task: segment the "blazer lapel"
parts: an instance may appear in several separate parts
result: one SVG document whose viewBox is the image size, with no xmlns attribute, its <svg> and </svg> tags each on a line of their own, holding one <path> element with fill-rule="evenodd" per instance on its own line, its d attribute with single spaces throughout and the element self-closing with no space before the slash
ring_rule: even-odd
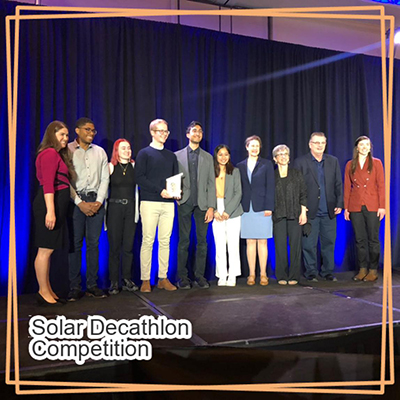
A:
<svg viewBox="0 0 400 400">
<path fill-rule="evenodd" d="M 319 181 L 317 176 L 315 172 L 314 161 L 313 161 L 311 153 L 310 152 L 309 158 L 308 156 L 307 162 L 309 166 L 309 168 L 317 184 L 319 185 Z"/>
<path fill-rule="evenodd" d="M 199 153 L 198 166 L 197 181 L 201 180 L 200 179 L 201 168 L 204 161 L 204 157 L 202 153 L 202 149 L 200 147 Z"/>
<path fill-rule="evenodd" d="M 184 171 L 184 177 L 187 177 L 189 173 L 188 160 L 188 152 L 187 148 L 188 147 L 184 148 L 180 155 L 180 161 L 182 164 Z M 190 182 L 190 179 L 189 180 Z"/>
</svg>

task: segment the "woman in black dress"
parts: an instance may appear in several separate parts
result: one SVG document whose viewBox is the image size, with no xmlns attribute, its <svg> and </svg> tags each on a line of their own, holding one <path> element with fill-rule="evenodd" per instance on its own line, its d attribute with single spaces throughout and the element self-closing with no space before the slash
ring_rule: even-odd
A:
<svg viewBox="0 0 400 400">
<path fill-rule="evenodd" d="M 35 270 L 40 290 L 37 294 L 37 301 L 39 305 L 55 305 L 61 301 L 51 288 L 49 277 L 51 255 L 55 249 L 61 248 L 63 243 L 63 233 L 69 201 L 70 194 L 69 181 L 74 172 L 67 145 L 69 136 L 67 127 L 63 122 L 54 121 L 49 124 L 39 147 L 35 165 L 40 187 L 33 204 L 33 209 L 35 224 L 35 243 L 38 248 L 38 252 L 35 261 Z"/>
<path fill-rule="evenodd" d="M 138 192 L 135 175 L 134 162 L 131 158 L 132 153 L 130 143 L 125 139 L 119 139 L 114 143 L 112 157 L 109 166 L 110 177 L 108 207 L 107 210 L 107 224 L 109 244 L 109 276 L 111 283 L 109 291 L 109 295 L 114 295 L 119 293 L 119 270 L 121 253 L 122 251 L 122 290 L 133 292 L 139 289 L 131 279 L 133 255 L 133 245 L 136 228 L 136 224 L 138 220 Z"/>
</svg>

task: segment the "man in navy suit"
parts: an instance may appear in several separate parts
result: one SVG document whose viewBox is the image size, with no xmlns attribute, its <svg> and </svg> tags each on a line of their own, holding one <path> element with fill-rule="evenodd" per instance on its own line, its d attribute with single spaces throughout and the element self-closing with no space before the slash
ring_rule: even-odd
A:
<svg viewBox="0 0 400 400">
<path fill-rule="evenodd" d="M 189 142 L 188 146 L 180 150 L 175 153 L 178 160 L 179 173 L 183 173 L 182 197 L 178 204 L 179 235 L 178 254 L 178 272 L 179 278 L 178 287 L 181 289 L 191 289 L 191 283 L 188 274 L 187 264 L 188 254 L 188 250 L 190 243 L 190 235 L 192 223 L 192 215 L 195 221 L 197 242 L 195 267 L 194 270 L 195 279 L 197 286 L 203 289 L 209 288 L 209 284 L 204 276 L 205 270 L 207 251 L 207 237 L 208 223 L 212 221 L 214 217 L 214 210 L 216 207 L 216 197 L 214 163 L 211 155 L 200 148 L 200 143 L 203 137 L 203 132 L 202 125 L 197 121 L 192 121 L 187 128 L 186 133 Z"/>
<path fill-rule="evenodd" d="M 337 281 L 336 277 L 333 275 L 334 267 L 334 253 L 336 237 L 336 216 L 342 211 L 343 205 L 343 201 L 342 178 L 338 160 L 336 157 L 324 153 L 326 146 L 326 138 L 324 132 L 315 132 L 311 134 L 309 143 L 310 153 L 298 158 L 294 162 L 294 168 L 302 171 L 307 187 L 308 221 L 311 225 L 311 233 L 307 236 L 303 236 L 303 257 L 306 271 L 305 272 L 306 280 L 317 282 L 318 269 L 317 260 L 317 249 L 318 237 L 320 240 L 322 262 L 320 274 L 323 279 L 330 281 Z"/>
</svg>

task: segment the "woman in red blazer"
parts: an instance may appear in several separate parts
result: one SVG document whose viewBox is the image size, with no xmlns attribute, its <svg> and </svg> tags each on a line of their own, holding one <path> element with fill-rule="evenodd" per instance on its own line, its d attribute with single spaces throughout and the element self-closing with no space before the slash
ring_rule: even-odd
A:
<svg viewBox="0 0 400 400">
<path fill-rule="evenodd" d="M 359 272 L 353 278 L 356 282 L 361 280 L 371 282 L 376 281 L 378 277 L 377 271 L 379 262 L 380 252 L 379 232 L 380 222 L 385 217 L 385 201 L 384 172 L 382 162 L 378 159 L 372 157 L 372 145 L 370 139 L 366 136 L 360 136 L 355 142 L 353 154 L 353 159 L 347 163 L 344 178 L 344 201 L 345 211 L 344 216 L 347 221 L 351 220 L 355 234 Z"/>
</svg>

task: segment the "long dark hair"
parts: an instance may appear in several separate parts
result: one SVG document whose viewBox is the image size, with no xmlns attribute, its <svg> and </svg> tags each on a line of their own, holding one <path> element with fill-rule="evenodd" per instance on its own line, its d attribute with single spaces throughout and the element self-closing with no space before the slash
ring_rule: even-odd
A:
<svg viewBox="0 0 400 400">
<path fill-rule="evenodd" d="M 230 157 L 228 162 L 226 165 L 226 174 L 228 174 L 232 175 L 234 168 L 234 166 L 231 161 L 231 153 L 230 149 L 227 145 L 223 144 L 220 144 L 215 148 L 213 157 L 214 159 L 214 163 L 215 177 L 218 177 L 220 173 L 220 166 L 217 160 L 217 156 L 219 151 L 224 148 L 228 151 Z"/>
<path fill-rule="evenodd" d="M 71 180 L 75 179 L 76 175 L 73 165 L 72 160 L 72 155 L 68 148 L 68 146 L 63 149 L 55 134 L 60 130 L 64 128 L 68 129 L 67 125 L 60 121 L 55 120 L 48 125 L 42 140 L 38 148 L 37 153 L 38 154 L 44 150 L 50 148 L 54 148 L 60 155 L 66 165 L 67 165 L 70 179 Z"/>
<path fill-rule="evenodd" d="M 364 140 L 368 140 L 370 142 L 371 146 L 370 151 L 367 156 L 368 160 L 368 170 L 371 174 L 371 172 L 373 168 L 373 161 L 372 150 L 373 148 L 372 143 L 369 137 L 365 136 L 361 136 L 356 139 L 354 146 L 353 153 L 353 157 L 351 163 L 351 173 L 354 174 L 355 172 L 358 161 L 358 157 L 359 155 L 357 147 L 360 141 Z"/>
</svg>

